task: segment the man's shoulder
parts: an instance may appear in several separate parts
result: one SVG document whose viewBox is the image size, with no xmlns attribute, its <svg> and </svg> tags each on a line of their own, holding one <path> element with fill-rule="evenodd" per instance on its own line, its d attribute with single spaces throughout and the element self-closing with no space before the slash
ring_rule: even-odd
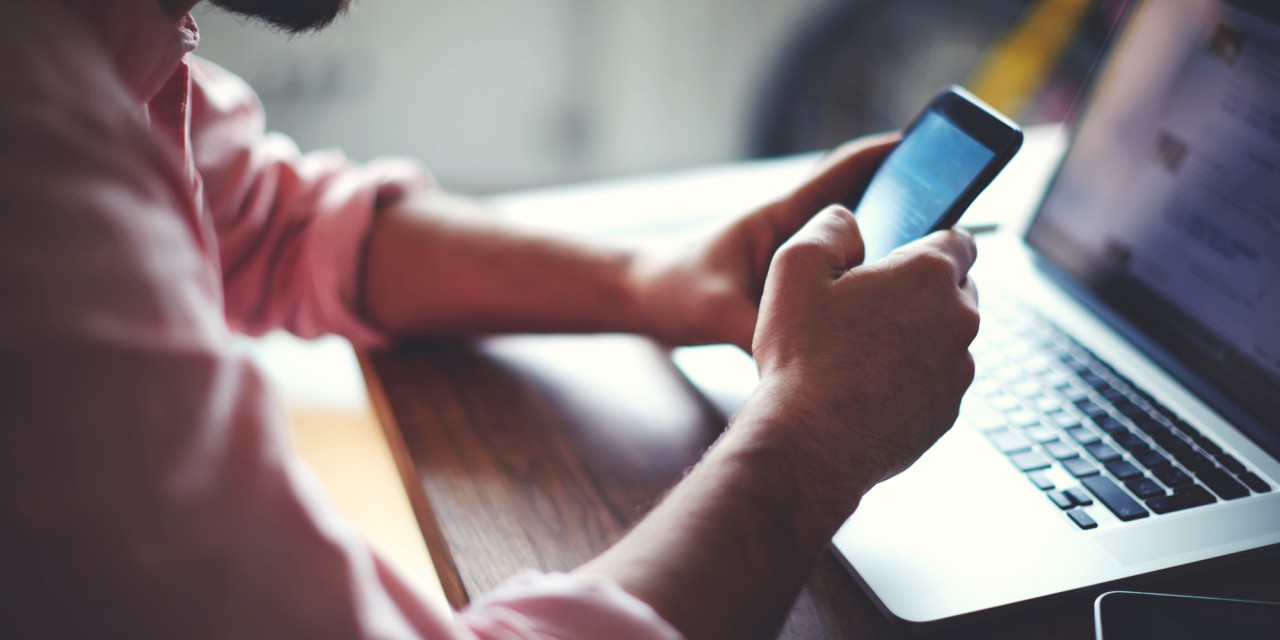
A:
<svg viewBox="0 0 1280 640">
<path fill-rule="evenodd" d="M 56 130 L 72 124 L 95 127 L 115 127 L 120 119 L 136 120 L 137 107 L 112 65 L 104 47 L 78 16 L 58 2 L 18 0 L 5 8 L 5 17 L 0 22 L 0 51 L 7 62 L 0 66 L 0 86 L 6 87 L 0 114 L 0 128 L 11 128 Z"/>
</svg>

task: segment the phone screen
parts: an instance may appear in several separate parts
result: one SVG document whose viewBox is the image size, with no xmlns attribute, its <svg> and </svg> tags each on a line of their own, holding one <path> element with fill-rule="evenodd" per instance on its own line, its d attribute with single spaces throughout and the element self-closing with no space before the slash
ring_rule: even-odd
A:
<svg viewBox="0 0 1280 640">
<path fill-rule="evenodd" d="M 865 263 L 881 258 L 897 248 L 929 233 L 980 175 L 997 154 L 963 131 L 945 116 L 930 109 L 921 115 L 899 145 L 888 156 L 867 187 L 855 211 L 866 249 Z"/>
</svg>

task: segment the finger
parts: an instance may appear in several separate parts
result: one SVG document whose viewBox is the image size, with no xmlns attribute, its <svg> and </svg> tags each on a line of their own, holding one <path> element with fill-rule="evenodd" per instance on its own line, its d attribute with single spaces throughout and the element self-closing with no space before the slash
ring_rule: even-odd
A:
<svg viewBox="0 0 1280 640">
<path fill-rule="evenodd" d="M 900 139 L 900 135 L 895 133 L 861 138 L 842 145 L 820 161 L 814 174 L 804 183 L 798 187 L 777 207 L 773 207 L 774 223 L 782 232 L 784 237 L 789 236 L 804 225 L 815 213 L 831 204 L 854 205 L 860 197 L 871 177 L 889 152 Z"/>
<path fill-rule="evenodd" d="M 963 335 L 966 345 L 971 344 L 976 337 L 981 327 L 981 315 L 978 303 L 978 290 L 972 279 L 968 279 L 960 285 L 960 291 L 962 303 L 967 308 L 963 313 L 963 319 L 961 323 L 966 327 Z"/>
<path fill-rule="evenodd" d="M 839 205 L 831 205 L 809 220 L 803 227 L 784 243 L 775 256 L 771 268 L 789 272 L 798 271 L 804 278 L 819 276 L 834 279 L 863 261 L 864 248 L 857 222 L 849 210 Z"/>
<path fill-rule="evenodd" d="M 980 308 L 979 294 L 978 289 L 972 278 L 966 278 L 961 284 L 961 292 L 964 299 L 968 303 L 976 310 Z"/>
<path fill-rule="evenodd" d="M 977 258 L 977 248 L 972 235 L 965 231 L 956 229 L 949 229 L 937 231 L 897 249 L 894 253 L 904 254 L 931 253 L 945 257 L 953 267 L 956 283 L 963 283 Z"/>
</svg>

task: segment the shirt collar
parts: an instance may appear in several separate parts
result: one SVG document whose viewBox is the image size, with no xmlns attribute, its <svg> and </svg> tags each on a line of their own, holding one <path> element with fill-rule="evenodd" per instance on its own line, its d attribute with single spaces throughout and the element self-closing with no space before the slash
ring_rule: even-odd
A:
<svg viewBox="0 0 1280 640">
<path fill-rule="evenodd" d="M 84 17 L 88 26 L 97 36 L 111 58 L 119 76 L 140 102 L 148 102 L 160 89 L 176 69 L 185 54 L 194 50 L 199 42 L 198 28 L 189 13 L 175 18 L 164 11 L 157 0 L 63 0 L 74 11 Z"/>
</svg>

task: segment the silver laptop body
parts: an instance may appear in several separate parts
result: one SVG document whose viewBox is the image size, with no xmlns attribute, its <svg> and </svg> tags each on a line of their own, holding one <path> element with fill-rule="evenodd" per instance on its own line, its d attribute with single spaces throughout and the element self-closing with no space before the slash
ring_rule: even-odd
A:
<svg viewBox="0 0 1280 640">
<path fill-rule="evenodd" d="M 985 325 L 977 343 L 979 378 L 966 396 L 958 424 L 912 468 L 871 491 L 832 542 L 853 574 L 889 618 L 920 630 L 943 627 L 1065 594 L 1086 592 L 1155 572 L 1280 546 L 1280 162 L 1280 14 L 1272 3 L 1216 0 L 1147 1 L 1135 9 L 1113 47 L 1061 167 L 1025 236 L 985 240 L 975 272 L 982 291 Z M 1212 501 L 1167 468 L 1157 473 L 1143 447 L 1162 454 Z M 1172 497 L 1180 486 L 1188 501 L 1149 502 L 1134 491 L 1155 492 L 1142 478 Z M 1117 514 L 1095 490 L 1101 488 L 1122 509 Z M 1249 489 L 1241 496 L 1223 476 Z M 1053 343 L 1049 353 L 1027 347 Z M 1062 465 L 1072 451 L 1081 462 Z M 1085 382 L 1072 369 L 1087 366 Z"/>
</svg>

